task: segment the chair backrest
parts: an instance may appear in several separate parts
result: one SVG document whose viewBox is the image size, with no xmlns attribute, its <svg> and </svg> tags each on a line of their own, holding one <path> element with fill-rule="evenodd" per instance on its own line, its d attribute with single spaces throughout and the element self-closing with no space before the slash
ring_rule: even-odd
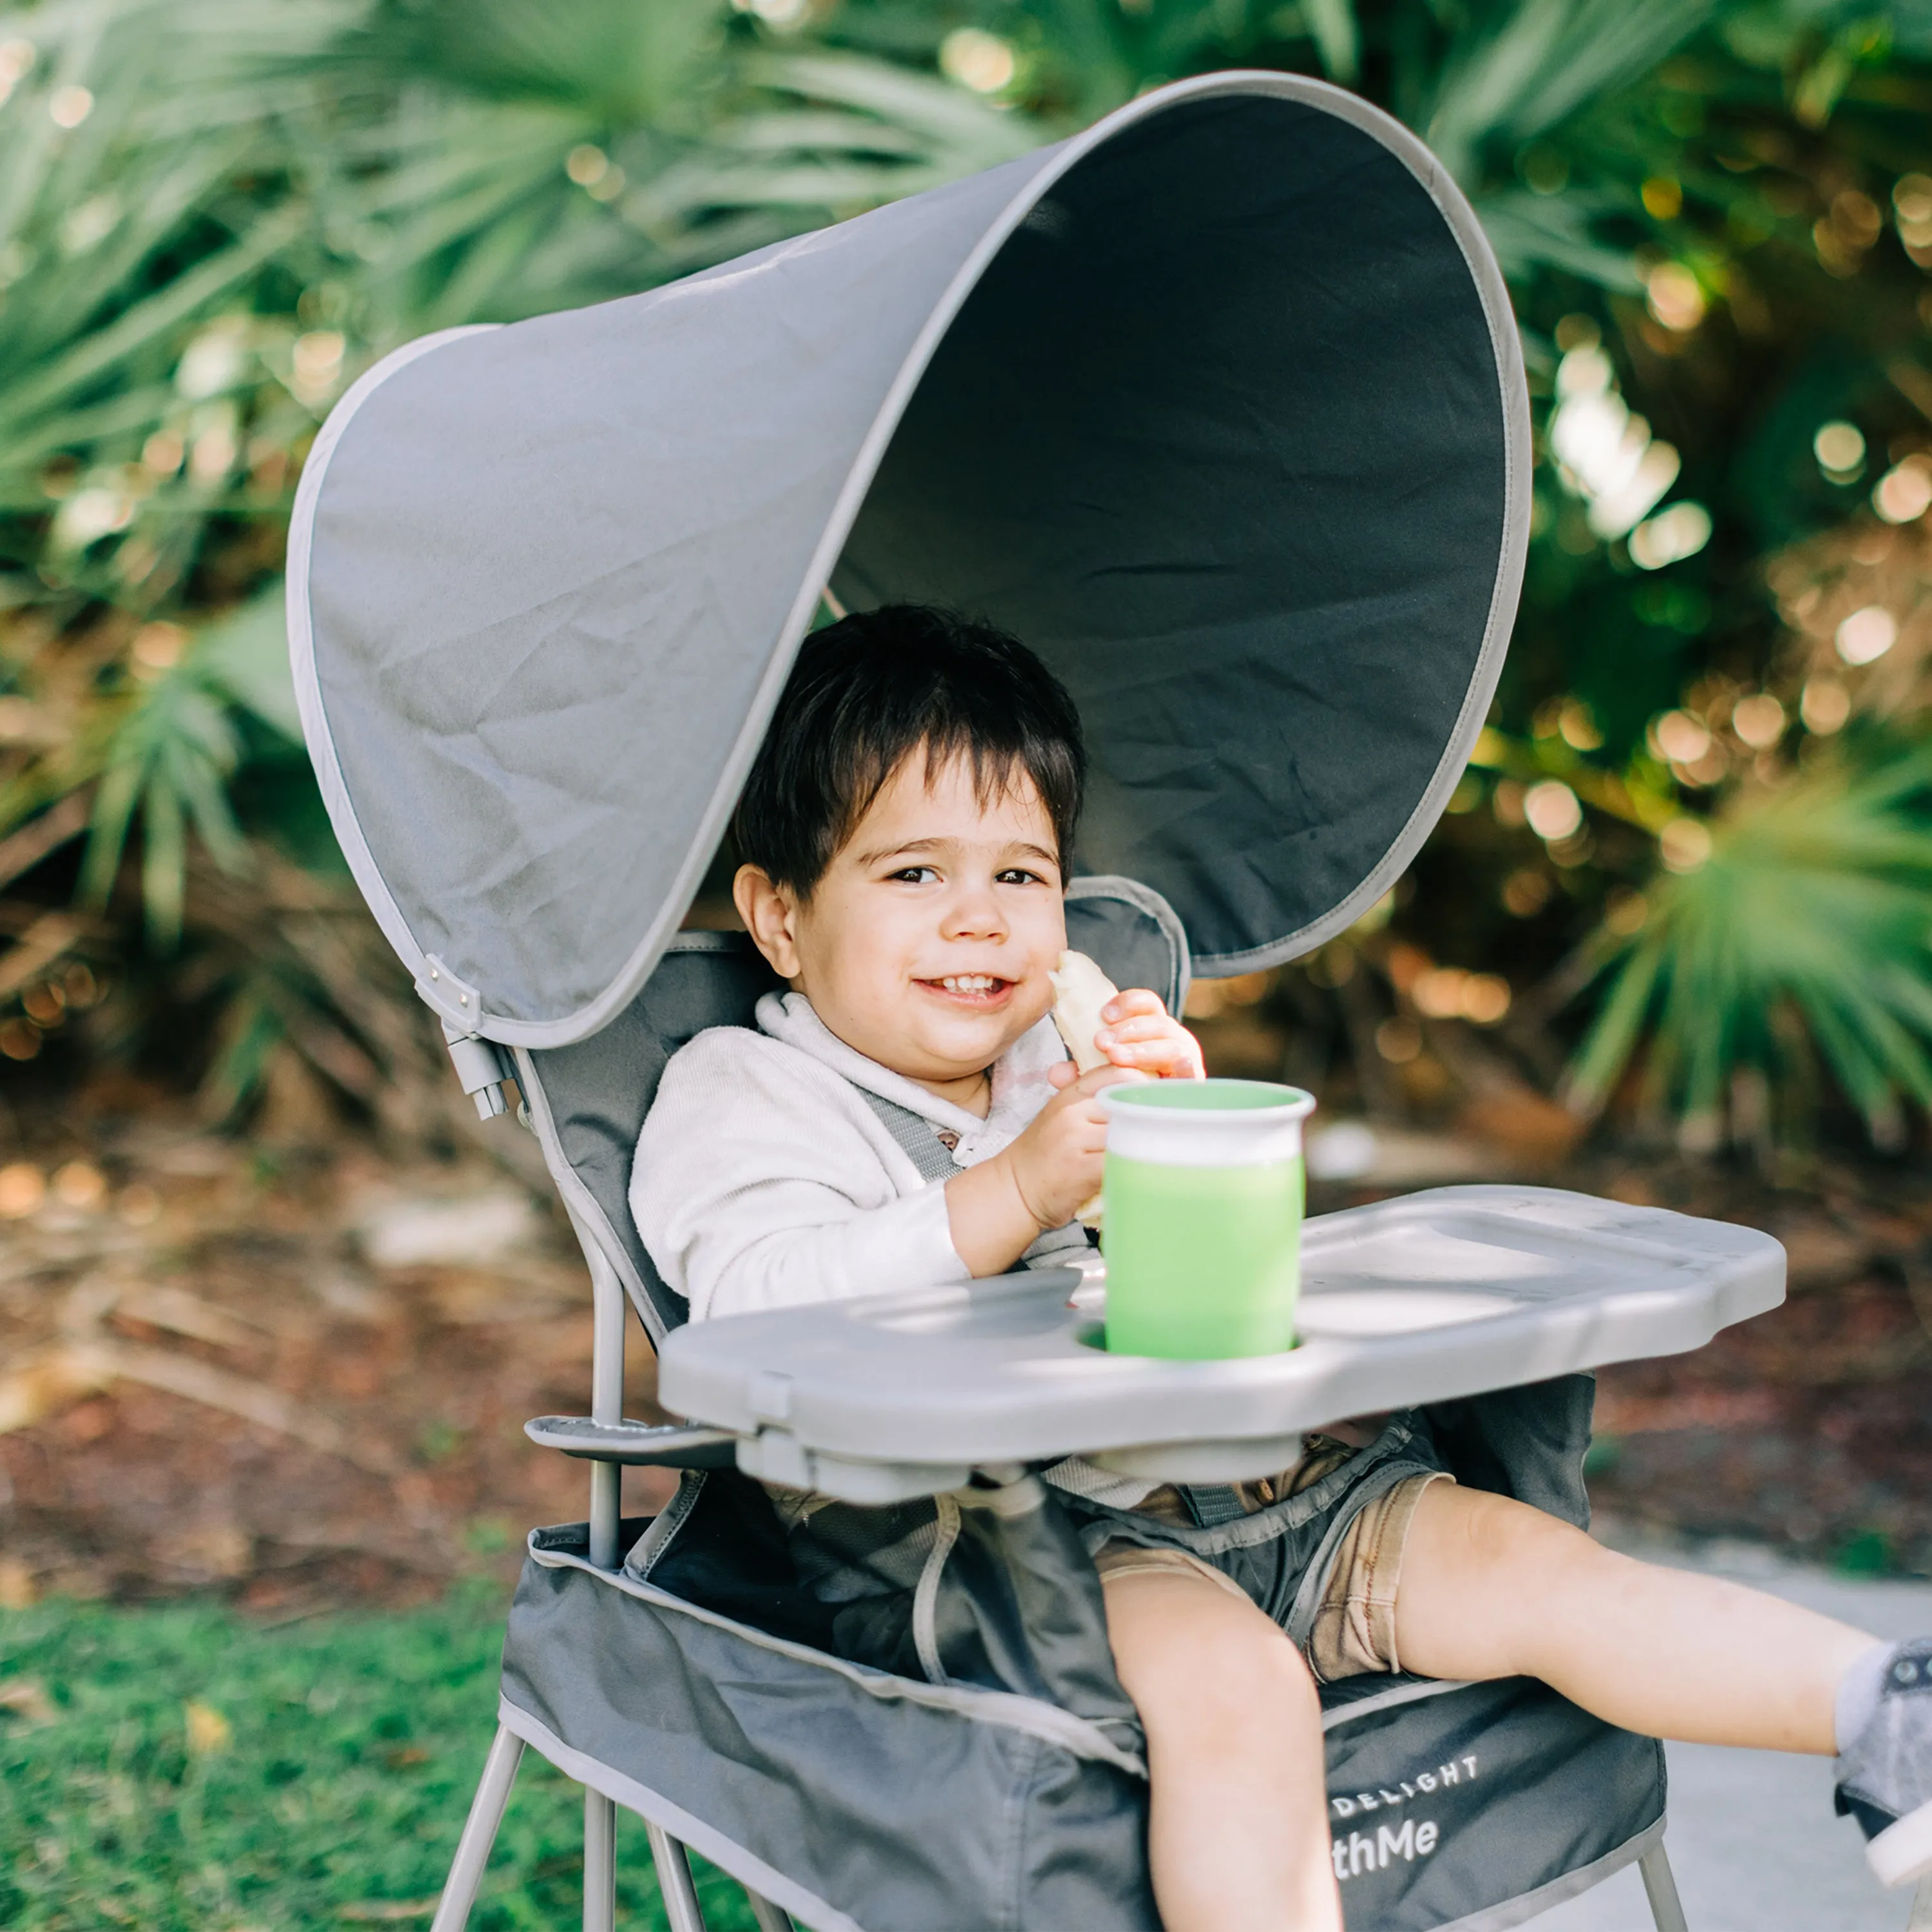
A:
<svg viewBox="0 0 1932 1932">
<path fill-rule="evenodd" d="M 596 1035 L 568 1047 L 516 1053 L 519 1080 L 550 1168 L 580 1236 L 614 1268 L 654 1340 L 686 1319 L 687 1304 L 659 1278 L 637 1234 L 626 1198 L 637 1140 L 670 1054 L 700 1032 L 720 1025 L 752 1026 L 757 998 L 779 983 L 742 933 L 680 932 L 632 1004 Z M 1150 987 L 1177 1012 L 1185 1002 L 1191 970 L 1186 937 L 1176 915 L 1160 894 L 1128 878 L 1093 876 L 1071 882 L 1066 910 L 1069 946 L 1092 957 L 1118 985 Z"/>
</svg>

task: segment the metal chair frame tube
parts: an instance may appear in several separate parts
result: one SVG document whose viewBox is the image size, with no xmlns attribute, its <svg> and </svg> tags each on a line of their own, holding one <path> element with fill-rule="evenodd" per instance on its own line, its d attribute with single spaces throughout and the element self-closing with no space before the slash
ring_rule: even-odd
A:
<svg viewBox="0 0 1932 1932">
<path fill-rule="evenodd" d="M 582 1922 L 584 1932 L 614 1932 L 616 1913 L 616 1806 L 614 1802 L 587 1786 L 584 1792 L 584 1875 Z"/>
<path fill-rule="evenodd" d="M 464 1932 L 515 1779 L 524 1746 L 522 1740 L 500 1724 L 490 1747 L 431 1925 L 430 1932 Z"/>
<path fill-rule="evenodd" d="M 1689 1932 L 1665 1847 L 1660 1839 L 1640 1860 L 1640 1869 L 1657 1932 Z"/>
<path fill-rule="evenodd" d="M 795 1932 L 794 1923 L 788 1912 L 747 1886 L 743 1888 L 760 1932 Z"/>
<path fill-rule="evenodd" d="M 622 1424 L 627 1304 L 622 1286 L 613 1266 L 597 1243 L 578 1228 L 579 1240 L 590 1266 L 593 1294 L 592 1418 L 607 1426 Z M 590 1557 L 592 1564 L 605 1570 L 616 1568 L 618 1560 L 617 1543 L 621 1512 L 622 1465 L 596 1461 L 590 1469 Z"/>
<path fill-rule="evenodd" d="M 646 1821 L 647 1834 L 670 1932 L 707 1932 L 684 1845 L 656 1824 Z"/>
<path fill-rule="evenodd" d="M 591 1269 L 593 1295 L 592 1418 L 600 1425 L 622 1422 L 627 1304 L 621 1282 L 600 1246 L 580 1226 L 575 1230 Z M 613 1801 L 587 1786 L 585 1790 L 583 1932 L 615 1932 L 616 1807 Z M 590 1472 L 589 1540 L 590 1562 L 606 1571 L 616 1568 L 622 1505 L 622 1466 L 595 1462 Z"/>
</svg>

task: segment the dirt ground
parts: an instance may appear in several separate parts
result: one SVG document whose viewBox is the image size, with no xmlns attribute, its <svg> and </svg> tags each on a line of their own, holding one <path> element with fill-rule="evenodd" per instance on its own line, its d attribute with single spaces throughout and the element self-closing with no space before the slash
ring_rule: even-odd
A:
<svg viewBox="0 0 1932 1932">
<path fill-rule="evenodd" d="M 19 1126 L 0 1154 L 0 1604 L 22 1604 L 50 1592 L 130 1600 L 214 1590 L 270 1620 L 355 1602 L 402 1603 L 434 1594 L 460 1574 L 512 1574 L 525 1528 L 583 1514 L 583 1468 L 530 1448 L 520 1432 L 526 1418 L 585 1406 L 590 1360 L 589 1284 L 562 1222 L 530 1186 L 527 1143 L 511 1167 L 482 1152 L 415 1167 L 385 1162 L 352 1136 L 304 1149 L 223 1138 L 152 1103 L 128 1113 L 81 1105 Z M 1600 1509 L 1656 1528 L 1758 1539 L 1860 1570 L 1932 1574 L 1932 1195 L 1916 1166 L 1816 1166 L 1789 1190 L 1714 1164 L 1588 1153 L 1553 1168 L 1472 1138 L 1438 1136 L 1408 1150 L 1412 1181 L 1520 1176 L 1751 1223 L 1778 1234 L 1791 1255 L 1786 1305 L 1689 1356 L 1613 1367 L 1602 1376 L 1592 1486 Z M 1397 1179 L 1316 1185 L 1316 1211 L 1394 1190 Z M 631 1414 L 652 1414 L 650 1352 L 639 1338 L 631 1348 Z M 626 1507 L 650 1507 L 664 1479 L 631 1472 Z"/>
<path fill-rule="evenodd" d="M 435 1594 L 461 1574 L 512 1574 L 526 1528 L 584 1515 L 584 1467 L 532 1449 L 521 1433 L 529 1417 L 584 1408 L 590 1364 L 590 1284 L 566 1228 L 516 1174 L 481 1156 L 410 1168 L 385 1164 L 352 1141 L 326 1151 L 250 1147 L 151 1110 L 45 1124 L 56 1152 L 0 1166 L 0 1602 L 25 1603 L 46 1592 L 132 1599 L 216 1589 L 268 1616 L 356 1601 L 405 1602 Z M 633 1348 L 630 1412 L 650 1414 L 651 1363 L 641 1340 Z"/>
</svg>

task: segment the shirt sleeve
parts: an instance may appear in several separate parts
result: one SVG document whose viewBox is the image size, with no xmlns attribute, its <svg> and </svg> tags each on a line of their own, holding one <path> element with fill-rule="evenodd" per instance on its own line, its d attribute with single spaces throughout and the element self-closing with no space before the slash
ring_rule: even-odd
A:
<svg viewBox="0 0 1932 1932">
<path fill-rule="evenodd" d="M 970 1273 L 953 1247 L 943 1184 L 902 1195 L 891 1161 L 910 1165 L 900 1150 L 876 1145 L 870 1115 L 836 1074 L 746 1029 L 701 1035 L 672 1058 L 640 1136 L 629 1192 L 644 1245 L 668 1285 L 688 1298 L 693 1320 L 968 1280 Z"/>
</svg>

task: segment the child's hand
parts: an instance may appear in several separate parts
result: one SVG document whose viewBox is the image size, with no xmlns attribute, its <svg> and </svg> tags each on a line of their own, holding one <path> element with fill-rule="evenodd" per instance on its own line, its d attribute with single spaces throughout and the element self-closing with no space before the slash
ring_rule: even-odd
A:
<svg viewBox="0 0 1932 1932">
<path fill-rule="evenodd" d="M 1052 1067 L 1048 1078 L 1059 1090 L 1027 1129 L 1001 1154 L 946 1182 L 950 1228 L 956 1249 L 976 1277 L 1003 1272 L 1015 1263 L 1040 1232 L 1070 1222 L 1099 1191 L 1102 1174 L 1108 1120 L 1096 1097 L 1107 1086 L 1142 1078 L 1202 1078 L 1204 1068 L 1199 1045 L 1150 990 L 1121 991 L 1103 1007 L 1095 1042 L 1110 1062 L 1082 1075 L 1070 1060 Z"/>
<path fill-rule="evenodd" d="M 1105 1088 L 1145 1077 L 1132 1069 L 1113 1065 L 1100 1066 L 1076 1078 L 1070 1061 L 1053 1068 L 1049 1076 L 1061 1090 L 998 1159 L 1006 1162 L 1016 1188 L 1030 1216 L 1042 1231 L 1066 1225 L 1100 1190 L 1106 1148 L 1107 1117 L 1096 1097 Z"/>
<path fill-rule="evenodd" d="M 1095 1036 L 1096 1044 L 1116 1066 L 1130 1068 L 1156 1078 L 1202 1078 L 1205 1074 L 1200 1044 L 1179 1021 L 1168 1014 L 1162 1000 L 1153 992 L 1142 988 L 1122 990 L 1102 1009 L 1102 1028 Z"/>
</svg>

